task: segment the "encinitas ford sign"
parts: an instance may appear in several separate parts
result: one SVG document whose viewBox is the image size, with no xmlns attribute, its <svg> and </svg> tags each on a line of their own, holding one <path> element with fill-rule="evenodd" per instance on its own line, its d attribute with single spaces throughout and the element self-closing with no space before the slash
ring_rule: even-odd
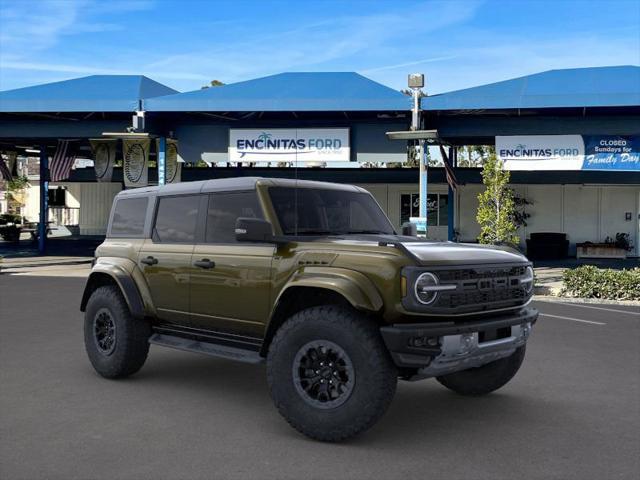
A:
<svg viewBox="0 0 640 480">
<path fill-rule="evenodd" d="M 587 136 L 575 135 L 542 135 L 540 136 L 496 136 L 496 153 L 504 162 L 505 168 L 509 170 L 601 170 L 640 171 L 640 136 L 631 136 L 591 135 Z"/>
<path fill-rule="evenodd" d="M 267 162 L 271 161 L 282 162 L 319 162 L 350 161 L 349 128 L 325 128 L 321 129 L 230 129 L 229 154 L 229 162 Z"/>
<path fill-rule="evenodd" d="M 581 170 L 584 157 L 584 143 L 581 135 L 542 135 L 538 136 L 496 136 L 496 155 L 504 161 L 505 168 L 509 170 Z"/>
</svg>

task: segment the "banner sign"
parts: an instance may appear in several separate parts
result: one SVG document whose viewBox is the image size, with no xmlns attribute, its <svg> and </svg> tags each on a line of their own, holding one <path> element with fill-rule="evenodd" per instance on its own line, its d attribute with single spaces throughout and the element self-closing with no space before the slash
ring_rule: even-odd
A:
<svg viewBox="0 0 640 480">
<path fill-rule="evenodd" d="M 117 143 L 117 139 L 90 139 L 91 149 L 92 147 L 95 174 L 97 182 L 111 182 L 115 160 Z"/>
<path fill-rule="evenodd" d="M 182 162 L 178 154 L 178 144 L 176 139 L 166 139 L 165 156 L 165 184 L 178 183 L 181 181 L 181 176 Z M 159 137 L 156 141 L 156 152 L 160 152 L 160 140 Z"/>
<path fill-rule="evenodd" d="M 123 169 L 124 183 L 126 188 L 148 186 L 148 164 L 150 141 L 147 137 L 144 139 L 123 139 Z"/>
<path fill-rule="evenodd" d="M 319 162 L 350 161 L 349 128 L 332 128 L 310 129 L 230 129 L 229 153 L 229 162 L 267 162 L 271 161 L 282 162 Z"/>
<path fill-rule="evenodd" d="M 634 171 L 640 171 L 640 136 L 585 136 L 585 156 L 582 168 L 584 170 L 611 170 Z"/>
<path fill-rule="evenodd" d="M 171 139 L 166 139 L 166 183 L 179 183 L 181 179 L 182 162 L 179 161 L 178 154 L 178 144 L 177 140 Z"/>
<path fill-rule="evenodd" d="M 640 171 L 640 136 L 605 136 L 557 135 L 541 135 L 539 136 L 496 136 L 496 154 L 504 163 L 505 169 L 510 170 L 603 170 Z"/>
<path fill-rule="evenodd" d="M 581 170 L 584 157 L 584 143 L 581 135 L 542 135 L 538 136 L 496 136 L 496 154 L 504 163 L 505 170 Z"/>
</svg>

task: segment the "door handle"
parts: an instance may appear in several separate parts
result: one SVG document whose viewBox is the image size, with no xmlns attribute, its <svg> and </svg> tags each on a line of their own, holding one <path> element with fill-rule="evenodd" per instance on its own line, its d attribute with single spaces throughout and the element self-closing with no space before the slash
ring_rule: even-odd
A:
<svg viewBox="0 0 640 480">
<path fill-rule="evenodd" d="M 208 259 L 201 259 L 203 260 L 195 261 L 193 265 L 204 269 L 210 269 L 215 267 L 215 262 L 211 261 Z"/>
<path fill-rule="evenodd" d="M 147 265 L 154 265 L 158 263 L 158 259 L 152 256 L 148 256 L 148 257 L 141 259 L 140 262 Z"/>
</svg>

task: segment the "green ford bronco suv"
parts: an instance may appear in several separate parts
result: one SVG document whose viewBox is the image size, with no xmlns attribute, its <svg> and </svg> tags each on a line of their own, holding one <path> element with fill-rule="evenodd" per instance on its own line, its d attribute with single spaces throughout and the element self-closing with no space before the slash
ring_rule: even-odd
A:
<svg viewBox="0 0 640 480">
<path fill-rule="evenodd" d="M 151 344 L 251 363 L 265 363 L 270 392 L 279 411 L 293 427 L 309 437 L 326 441 L 340 441 L 368 429 L 383 415 L 395 393 L 397 381 L 435 378 L 444 386 L 463 395 L 483 395 L 502 387 L 515 375 L 523 361 L 527 339 L 539 313 L 529 305 L 533 288 L 533 270 L 526 258 L 512 249 L 429 241 L 410 235 L 398 235 L 373 197 L 362 188 L 347 185 L 279 179 L 239 178 L 203 181 L 122 191 L 114 200 L 106 240 L 96 249 L 96 258 L 81 301 L 86 349 L 94 369 L 105 378 L 121 378 L 137 372 L 144 364 Z"/>
</svg>

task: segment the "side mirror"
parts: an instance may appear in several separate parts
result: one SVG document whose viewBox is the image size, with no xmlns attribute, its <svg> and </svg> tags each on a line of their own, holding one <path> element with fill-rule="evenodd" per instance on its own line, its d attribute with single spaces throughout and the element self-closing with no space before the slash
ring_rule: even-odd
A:
<svg viewBox="0 0 640 480">
<path fill-rule="evenodd" d="M 235 229 L 236 241 L 253 242 L 273 242 L 273 232 L 271 223 L 263 219 L 240 217 L 236 219 Z"/>
<path fill-rule="evenodd" d="M 405 222 L 402 226 L 401 228 L 401 232 L 403 236 L 417 236 L 417 225 L 413 223 L 409 222 Z"/>
</svg>

